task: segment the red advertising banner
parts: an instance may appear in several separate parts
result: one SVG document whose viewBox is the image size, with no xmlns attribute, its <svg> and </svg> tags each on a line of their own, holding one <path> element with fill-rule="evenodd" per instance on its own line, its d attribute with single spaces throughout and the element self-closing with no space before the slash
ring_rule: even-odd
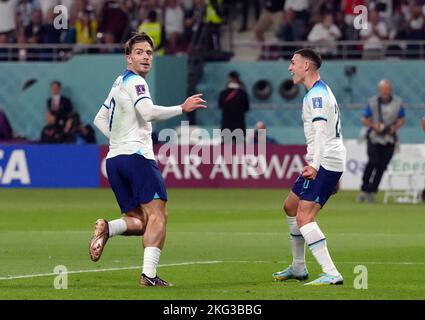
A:
<svg viewBox="0 0 425 320">
<path fill-rule="evenodd" d="M 265 152 L 254 152 L 242 144 L 241 148 L 234 145 L 227 150 L 225 145 L 203 146 L 189 146 L 175 145 L 171 146 L 157 145 L 154 149 L 161 172 L 166 182 L 167 187 L 177 188 L 290 188 L 305 164 L 304 156 L 306 152 L 306 147 L 301 145 L 279 145 L 267 144 Z M 101 146 L 100 151 L 100 179 L 102 188 L 109 186 L 106 174 L 106 155 L 108 151 L 108 146 Z"/>
</svg>

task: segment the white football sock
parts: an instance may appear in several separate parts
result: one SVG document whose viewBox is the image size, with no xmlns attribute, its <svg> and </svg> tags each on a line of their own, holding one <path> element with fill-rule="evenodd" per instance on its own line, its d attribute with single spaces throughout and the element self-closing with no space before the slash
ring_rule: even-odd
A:
<svg viewBox="0 0 425 320">
<path fill-rule="evenodd" d="M 159 262 L 161 251 L 159 248 L 153 247 L 146 247 L 144 251 L 143 265 L 143 269 L 142 273 L 143 273 L 150 278 L 152 278 L 156 277 L 156 269 Z"/>
<path fill-rule="evenodd" d="M 338 276 L 340 275 L 335 266 L 330 256 L 327 246 L 325 237 L 316 222 L 312 222 L 307 224 L 300 228 L 300 231 L 317 261 L 321 266 L 324 273 L 334 276 Z"/>
<path fill-rule="evenodd" d="M 124 219 L 117 219 L 109 222 L 108 221 L 109 229 L 109 237 L 112 237 L 116 235 L 120 235 L 124 233 L 127 229 L 127 225 Z"/>
<path fill-rule="evenodd" d="M 296 221 L 296 217 L 287 216 L 289 230 L 290 234 L 292 251 L 293 260 L 292 262 L 292 266 L 295 272 L 298 273 L 302 272 L 305 268 L 305 241 L 299 229 Z"/>
</svg>

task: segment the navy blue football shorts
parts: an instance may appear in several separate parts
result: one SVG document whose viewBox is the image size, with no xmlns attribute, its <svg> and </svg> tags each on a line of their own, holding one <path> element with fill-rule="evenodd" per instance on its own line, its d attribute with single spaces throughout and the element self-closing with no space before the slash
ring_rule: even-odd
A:
<svg viewBox="0 0 425 320">
<path fill-rule="evenodd" d="M 343 172 L 339 172 L 327 170 L 320 165 L 316 178 L 313 180 L 307 180 L 301 174 L 297 179 L 293 185 L 292 190 L 301 200 L 312 201 L 320 204 L 322 208 L 333 193 Z"/>
<path fill-rule="evenodd" d="M 164 180 L 162 176 L 156 161 L 148 159 L 139 154 L 133 154 L 131 155 L 120 155 L 106 160 L 106 168 L 108 179 L 122 213 L 126 213 L 136 208 L 141 204 L 147 203 L 154 199 L 159 199 L 167 201 L 167 194 Z"/>
</svg>

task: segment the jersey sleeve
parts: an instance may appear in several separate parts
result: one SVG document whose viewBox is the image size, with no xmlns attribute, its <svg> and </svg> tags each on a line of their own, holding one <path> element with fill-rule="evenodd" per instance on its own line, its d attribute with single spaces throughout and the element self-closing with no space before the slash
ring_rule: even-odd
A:
<svg viewBox="0 0 425 320">
<path fill-rule="evenodd" d="M 135 107 L 140 100 L 147 99 L 152 100 L 150 95 L 149 88 L 145 80 L 140 76 L 132 76 L 124 82 L 125 89 L 128 93 L 131 99 L 133 106 Z"/>
<path fill-rule="evenodd" d="M 312 116 L 312 122 L 321 121 L 327 121 L 328 119 L 329 100 L 326 94 L 324 94 L 319 91 L 315 91 L 317 92 L 313 92 L 309 95 L 307 101 L 309 109 L 310 108 Z"/>
<path fill-rule="evenodd" d="M 102 105 L 99 110 L 93 122 L 93 123 L 105 136 L 109 138 L 109 112 L 110 106 L 109 96 Z"/>
</svg>

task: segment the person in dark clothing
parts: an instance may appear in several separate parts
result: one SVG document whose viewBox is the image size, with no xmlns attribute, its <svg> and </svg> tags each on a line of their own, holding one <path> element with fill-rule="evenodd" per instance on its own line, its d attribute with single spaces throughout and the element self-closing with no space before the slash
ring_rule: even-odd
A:
<svg viewBox="0 0 425 320">
<path fill-rule="evenodd" d="M 245 113 L 249 110 L 249 98 L 244 88 L 244 84 L 240 81 L 239 74 L 235 71 L 229 72 L 227 87 L 220 93 L 219 100 L 219 107 L 222 111 L 222 119 L 221 126 L 222 130 L 227 129 L 233 131 L 237 129 L 242 129 L 244 136 L 246 132 Z"/>
<path fill-rule="evenodd" d="M 86 144 L 91 143 L 96 143 L 96 139 L 94 129 L 89 125 L 84 125 L 80 119 L 80 115 L 76 112 L 70 113 L 70 115 L 65 125 L 64 130 L 64 143 Z"/>
<path fill-rule="evenodd" d="M 357 197 L 358 202 L 368 201 L 370 203 L 374 203 L 376 194 L 383 175 L 393 155 L 397 141 L 397 136 L 396 132 L 402 127 L 405 121 L 405 110 L 401 98 L 392 95 L 392 87 L 390 81 L 384 79 L 379 82 L 379 95 L 369 98 L 362 121 L 364 125 L 368 127 L 367 142 L 367 149 L 368 161 L 364 170 L 362 181 L 361 192 Z"/>
<path fill-rule="evenodd" d="M 47 102 L 47 107 L 48 111 L 52 113 L 56 118 L 56 122 L 63 128 L 69 116 L 73 110 L 73 106 L 71 100 L 61 94 L 61 83 L 58 81 L 53 81 L 51 84 L 51 96 Z"/>
<path fill-rule="evenodd" d="M 5 113 L 1 109 L 0 112 L 0 141 L 7 141 L 12 140 L 13 136 L 13 131 L 9 121 Z"/>
<path fill-rule="evenodd" d="M 40 138 L 40 143 L 52 144 L 57 143 L 62 143 L 63 141 L 64 136 L 63 127 L 62 127 L 58 124 L 56 120 L 56 116 L 51 112 L 47 112 L 46 115 L 46 120 L 47 124 L 43 127 Z"/>
</svg>

